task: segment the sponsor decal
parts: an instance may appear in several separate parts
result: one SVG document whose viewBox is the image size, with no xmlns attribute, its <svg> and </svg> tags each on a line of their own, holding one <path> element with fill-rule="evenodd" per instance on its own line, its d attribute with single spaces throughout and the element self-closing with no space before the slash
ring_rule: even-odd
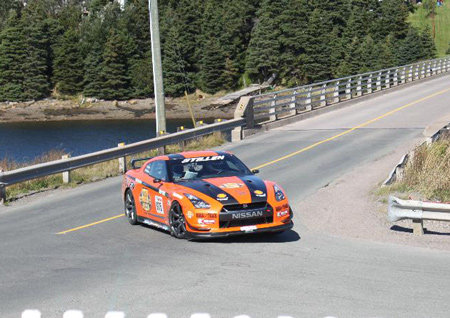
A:
<svg viewBox="0 0 450 318">
<path fill-rule="evenodd" d="M 242 219 L 249 218 L 262 217 L 263 215 L 263 211 L 254 211 L 252 212 L 241 212 L 232 214 L 232 219 Z"/>
<path fill-rule="evenodd" d="M 187 158 L 183 160 L 182 159 L 182 163 L 186 163 L 201 162 L 209 161 L 224 160 L 225 158 L 225 156 L 208 156 L 206 157 L 205 157 Z"/>
<path fill-rule="evenodd" d="M 197 220 L 198 224 L 207 225 L 215 224 L 215 220 L 201 219 L 199 219 Z"/>
<path fill-rule="evenodd" d="M 194 215 L 195 214 L 191 211 L 188 211 L 186 214 L 187 218 L 192 219 Z"/>
<path fill-rule="evenodd" d="M 140 179 L 136 178 L 135 177 L 135 181 L 140 184 L 142 184 L 142 181 Z"/>
<path fill-rule="evenodd" d="M 220 201 L 225 201 L 229 199 L 227 195 L 223 193 L 221 193 L 217 195 L 217 200 Z"/>
<path fill-rule="evenodd" d="M 244 184 L 238 183 L 225 183 L 220 186 L 220 188 L 225 189 L 234 189 L 239 188 L 244 186 Z"/>
<path fill-rule="evenodd" d="M 277 216 L 279 217 L 283 217 L 289 214 L 289 211 L 280 211 L 282 212 L 277 212 Z"/>
<path fill-rule="evenodd" d="M 141 206 L 146 212 L 150 211 L 152 206 L 151 199 L 148 189 L 142 189 L 140 193 L 139 200 Z"/>
<path fill-rule="evenodd" d="M 266 197 L 266 193 L 262 192 L 264 191 L 259 190 L 255 190 L 254 193 L 257 197 Z"/>
<path fill-rule="evenodd" d="M 257 226 L 245 226 L 240 228 L 242 232 L 243 231 L 246 232 L 251 232 L 257 229 Z"/>
<path fill-rule="evenodd" d="M 129 187 L 131 190 L 134 190 L 135 186 L 135 183 L 134 182 L 130 182 Z"/>
<path fill-rule="evenodd" d="M 159 190 L 159 192 L 160 194 L 165 196 L 166 194 L 166 192 L 162 190 Z"/>
<path fill-rule="evenodd" d="M 183 197 L 183 196 L 175 192 L 174 191 L 173 196 L 179 199 L 182 199 Z"/>
<path fill-rule="evenodd" d="M 196 213 L 196 217 L 199 218 L 211 218 L 215 219 L 217 216 L 216 214 L 212 213 Z"/>
<path fill-rule="evenodd" d="M 156 212 L 159 214 L 164 214 L 163 199 L 163 198 L 159 196 L 155 196 L 155 202 Z"/>
</svg>

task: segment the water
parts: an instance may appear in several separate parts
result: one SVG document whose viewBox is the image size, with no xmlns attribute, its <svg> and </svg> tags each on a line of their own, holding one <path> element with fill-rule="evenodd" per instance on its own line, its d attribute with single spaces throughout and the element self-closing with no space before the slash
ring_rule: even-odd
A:
<svg viewBox="0 0 450 318">
<path fill-rule="evenodd" d="M 23 162 L 31 160 L 51 150 L 63 150 L 69 153 L 73 156 L 84 154 L 109 148 L 116 147 L 118 143 L 123 142 L 127 144 L 152 138 L 156 135 L 155 120 L 109 120 L 107 121 L 83 121 L 20 123 L 0 123 L 0 160 L 6 156 L 18 162 Z M 185 120 L 168 120 L 166 129 L 170 132 L 175 132 L 178 126 L 192 127 L 192 122 Z"/>
</svg>

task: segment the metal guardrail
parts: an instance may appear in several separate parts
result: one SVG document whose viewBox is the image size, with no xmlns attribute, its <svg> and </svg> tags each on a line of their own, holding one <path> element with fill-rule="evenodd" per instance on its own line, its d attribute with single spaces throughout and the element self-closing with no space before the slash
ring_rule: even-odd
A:
<svg viewBox="0 0 450 318">
<path fill-rule="evenodd" d="M 402 220 L 409 219 L 413 221 L 413 232 L 417 235 L 424 235 L 423 222 L 424 220 L 445 221 L 450 221 L 450 204 L 417 201 L 413 200 L 402 200 L 390 195 L 389 200 L 388 217 L 391 222 L 396 222 Z"/>
<path fill-rule="evenodd" d="M 275 121 L 279 119 L 297 115 L 333 104 L 387 89 L 393 87 L 439 74 L 450 70 L 450 57 L 446 57 L 394 68 L 365 73 L 270 93 L 241 98 L 235 111 L 235 119 L 196 128 L 128 145 L 79 156 L 5 172 L 0 172 L 0 205 L 6 198 L 6 187 L 21 182 L 41 177 L 64 172 L 114 159 L 165 146 L 170 144 L 181 143 L 187 140 L 215 132 L 233 129 L 232 140 L 240 140 L 242 136 L 242 127 L 249 129 L 254 128 L 256 124 L 266 121 Z"/>
<path fill-rule="evenodd" d="M 40 164 L 0 173 L 0 203 L 2 199 L 2 190 L 4 195 L 5 187 L 25 181 L 68 171 L 87 166 L 131 155 L 138 153 L 191 139 L 219 131 L 229 130 L 244 125 L 245 120 L 241 118 L 203 126 L 193 129 L 183 131 L 119 147 L 96 152 L 71 158 Z"/>
<path fill-rule="evenodd" d="M 263 122 L 269 122 L 307 112 L 333 104 L 349 100 L 398 86 L 407 83 L 423 79 L 446 72 L 450 71 L 450 57 L 436 59 L 403 66 L 380 70 L 312 84 L 274 92 L 263 94 L 241 99 L 234 117 L 246 117 L 246 128 L 252 128 L 257 124 Z"/>
</svg>

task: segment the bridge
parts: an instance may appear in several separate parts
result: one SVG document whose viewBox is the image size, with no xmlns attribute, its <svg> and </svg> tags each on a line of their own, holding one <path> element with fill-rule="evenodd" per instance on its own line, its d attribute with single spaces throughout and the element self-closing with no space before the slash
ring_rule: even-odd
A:
<svg viewBox="0 0 450 318">
<path fill-rule="evenodd" d="M 420 139 L 425 128 L 450 112 L 450 76 L 444 75 L 419 84 L 402 88 L 355 103 L 350 106 L 254 135 L 239 142 L 227 144 L 220 149 L 232 151 L 250 167 L 260 169 L 262 177 L 279 182 L 287 192 L 295 213 L 293 230 L 277 236 L 246 236 L 208 242 L 191 242 L 172 239 L 168 234 L 142 226 L 131 228 L 123 217 L 120 193 L 121 178 L 113 178 L 67 190 L 58 190 L 37 195 L 0 209 L 0 317 L 19 317 L 24 309 L 39 309 L 45 317 L 61 317 L 67 309 L 83 310 L 85 317 L 104 316 L 107 311 L 123 311 L 130 317 L 143 317 L 152 312 L 164 312 L 169 317 L 186 317 L 195 312 L 208 312 L 213 317 L 233 317 L 243 313 L 253 317 L 276 317 L 283 315 L 298 317 L 446 317 L 450 309 L 450 276 L 446 274 L 450 260 L 448 252 L 389 243 L 381 243 L 369 235 L 357 237 L 323 229 L 337 229 L 351 226 L 351 219 L 333 217 L 341 207 L 330 202 L 328 216 L 317 226 L 315 219 L 325 215 L 317 213 L 314 204 L 307 206 L 304 201 L 337 179 L 360 169 L 353 182 L 366 178 L 364 168 L 384 160 L 393 165 L 398 161 L 400 153 Z M 388 174 L 381 171 L 380 181 Z"/>
</svg>

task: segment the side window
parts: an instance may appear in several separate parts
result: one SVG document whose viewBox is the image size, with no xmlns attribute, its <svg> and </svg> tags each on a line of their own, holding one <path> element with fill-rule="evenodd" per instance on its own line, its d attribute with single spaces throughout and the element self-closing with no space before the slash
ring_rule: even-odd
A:
<svg viewBox="0 0 450 318">
<path fill-rule="evenodd" d="M 151 163 L 150 163 L 145 167 L 144 172 L 149 175 L 150 175 L 151 167 L 153 163 L 152 161 Z"/>
<path fill-rule="evenodd" d="M 166 162 L 164 161 L 155 161 L 151 163 L 150 171 L 149 175 L 156 179 L 160 179 L 164 181 L 167 181 L 167 173 Z"/>
</svg>

